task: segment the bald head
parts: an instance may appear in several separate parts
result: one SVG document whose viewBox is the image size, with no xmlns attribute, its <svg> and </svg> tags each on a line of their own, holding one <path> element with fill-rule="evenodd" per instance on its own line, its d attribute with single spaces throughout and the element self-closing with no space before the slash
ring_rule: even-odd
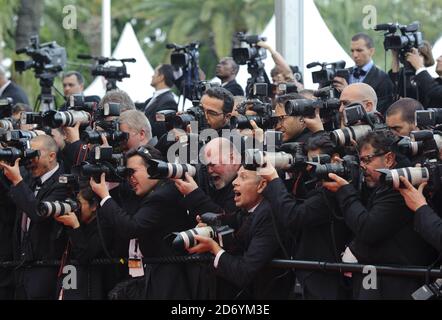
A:
<svg viewBox="0 0 442 320">
<path fill-rule="evenodd" d="M 231 141 L 225 138 L 215 138 L 206 145 L 204 150 L 205 158 L 208 164 L 232 164 L 239 165 L 241 162 L 241 158 L 240 154 L 235 146 L 231 142 Z"/>
<path fill-rule="evenodd" d="M 356 83 L 348 86 L 342 91 L 340 99 L 341 103 L 341 107 L 342 109 L 346 106 L 353 103 L 357 102 L 361 102 L 367 112 L 374 112 L 376 111 L 378 99 L 376 93 L 373 88 L 369 85 L 364 83 Z"/>
<path fill-rule="evenodd" d="M 55 140 L 50 136 L 48 135 L 42 135 L 36 137 L 31 140 L 31 143 L 37 145 L 46 150 L 50 152 L 53 152 L 57 153 L 58 151 L 58 147 Z"/>
</svg>

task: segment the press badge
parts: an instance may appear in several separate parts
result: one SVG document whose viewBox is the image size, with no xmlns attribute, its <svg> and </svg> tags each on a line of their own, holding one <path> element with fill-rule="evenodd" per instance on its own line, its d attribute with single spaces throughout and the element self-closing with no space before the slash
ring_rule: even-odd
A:
<svg viewBox="0 0 442 320">
<path fill-rule="evenodd" d="M 134 258 L 129 258 L 128 263 L 129 271 L 129 275 L 134 278 L 144 276 L 144 270 L 143 266 L 142 259 Z"/>
</svg>

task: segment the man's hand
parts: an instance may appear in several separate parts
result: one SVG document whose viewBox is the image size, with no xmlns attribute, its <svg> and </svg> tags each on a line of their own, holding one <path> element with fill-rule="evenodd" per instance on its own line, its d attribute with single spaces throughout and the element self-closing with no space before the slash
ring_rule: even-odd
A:
<svg viewBox="0 0 442 320">
<path fill-rule="evenodd" d="M 401 176 L 400 179 L 405 188 L 399 188 L 398 190 L 403 197 L 409 209 L 415 212 L 420 208 L 428 204 L 423 194 L 423 191 L 427 184 L 426 182 L 421 184 L 417 190 L 406 178 Z"/>
<path fill-rule="evenodd" d="M 257 44 L 257 46 L 258 46 L 265 49 L 270 51 L 272 54 L 273 50 L 273 49 L 267 42 L 263 41 L 259 41 Z"/>
<path fill-rule="evenodd" d="M 215 255 L 221 250 L 223 250 L 221 248 L 213 239 L 206 237 L 198 235 L 193 236 L 198 243 L 197 245 L 193 247 L 188 249 L 188 252 L 192 254 L 197 253 L 203 253 L 210 252 L 214 255 Z"/>
<path fill-rule="evenodd" d="M 270 182 L 278 178 L 279 178 L 277 171 L 270 161 L 269 162 L 267 158 L 264 159 L 266 164 L 265 167 L 259 168 L 258 167 L 257 174 L 260 176 L 265 180 L 268 182 Z"/>
<path fill-rule="evenodd" d="M 103 172 L 100 178 L 100 183 L 96 183 L 94 179 L 94 178 L 91 177 L 90 180 L 90 185 L 95 194 L 101 199 L 103 199 L 110 195 L 109 194 L 108 188 L 105 179 L 105 175 Z"/>
<path fill-rule="evenodd" d="M 333 181 L 331 182 L 324 182 L 323 185 L 326 189 L 330 191 L 335 193 L 340 190 L 344 186 L 349 184 L 349 182 L 344 179 L 340 177 L 335 174 L 330 173 L 329 176 L 329 178 Z"/>
<path fill-rule="evenodd" d="M 424 64 L 424 58 L 421 56 L 416 48 L 413 48 L 411 51 L 406 54 L 406 59 L 413 67 L 416 71 L 420 69 L 425 67 Z"/>
<path fill-rule="evenodd" d="M 21 177 L 19 166 L 20 158 L 17 158 L 13 167 L 4 162 L 0 162 L 0 168 L 4 168 L 4 173 L 7 179 L 15 186 L 23 180 L 22 175 Z"/>
<path fill-rule="evenodd" d="M 69 212 L 68 214 L 62 215 L 59 216 L 54 218 L 57 222 L 61 223 L 66 226 L 73 228 L 71 229 L 76 229 L 80 227 L 80 224 L 77 217 L 74 212 Z"/>
<path fill-rule="evenodd" d="M 80 140 L 80 135 L 79 130 L 81 123 L 79 122 L 73 127 L 63 127 L 63 130 L 66 136 L 65 141 L 69 143 L 73 143 Z"/>
<path fill-rule="evenodd" d="M 185 179 L 173 179 L 175 183 L 175 185 L 182 195 L 186 196 L 191 193 L 198 188 L 198 186 L 192 176 L 190 176 L 186 171 L 185 175 Z"/>
<path fill-rule="evenodd" d="M 321 110 L 317 109 L 315 111 L 315 118 L 312 118 L 304 117 L 304 122 L 307 128 L 308 129 L 313 133 L 319 132 L 320 131 L 324 131 L 324 128 L 323 123 L 320 116 L 320 111 Z"/>
<path fill-rule="evenodd" d="M 339 77 L 335 77 L 333 80 L 334 85 L 335 89 L 339 92 L 341 92 L 349 85 L 346 80 L 345 78 Z"/>
</svg>

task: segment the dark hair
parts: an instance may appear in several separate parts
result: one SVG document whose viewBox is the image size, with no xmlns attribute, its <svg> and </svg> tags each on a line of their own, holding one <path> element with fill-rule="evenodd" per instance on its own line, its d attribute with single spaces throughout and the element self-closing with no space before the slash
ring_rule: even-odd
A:
<svg viewBox="0 0 442 320">
<path fill-rule="evenodd" d="M 239 71 L 239 66 L 232 57 L 226 57 L 220 60 L 224 60 L 229 61 L 229 62 L 231 65 L 233 71 L 235 75 L 237 75 Z"/>
<path fill-rule="evenodd" d="M 158 71 L 160 74 L 164 76 L 164 81 L 169 88 L 172 88 L 174 85 L 175 78 L 174 77 L 174 70 L 171 64 L 163 64 L 159 66 Z"/>
<path fill-rule="evenodd" d="M 225 114 L 230 113 L 233 111 L 234 101 L 234 97 L 232 93 L 226 89 L 222 87 L 212 87 L 207 90 L 204 94 L 212 98 L 218 99 L 223 101 L 223 113 Z"/>
<path fill-rule="evenodd" d="M 16 114 L 22 112 L 31 112 L 33 111 L 32 107 L 26 104 L 22 103 L 16 103 L 12 108 L 12 114 Z"/>
<path fill-rule="evenodd" d="M 386 117 L 392 116 L 400 113 L 402 120 L 408 123 L 415 123 L 415 112 L 418 110 L 424 110 L 423 105 L 418 101 L 414 99 L 410 98 L 403 98 L 393 103 L 388 109 L 386 113 Z"/>
<path fill-rule="evenodd" d="M 79 194 L 84 200 L 88 202 L 89 206 L 98 206 L 99 202 L 100 204 L 100 200 L 99 198 L 93 191 L 90 186 L 85 186 L 80 189 Z"/>
<path fill-rule="evenodd" d="M 277 97 L 275 103 L 278 104 L 284 104 L 290 100 L 296 100 L 305 99 L 305 97 L 298 93 L 289 93 L 291 94 L 282 95 Z"/>
<path fill-rule="evenodd" d="M 336 151 L 336 146 L 332 141 L 329 135 L 325 133 L 314 135 L 308 139 L 305 147 L 306 151 L 321 150 L 321 154 L 326 154 L 332 156 Z"/>
<path fill-rule="evenodd" d="M 353 42 L 358 41 L 362 39 L 364 40 L 368 49 L 374 48 L 374 42 L 372 38 L 368 35 L 364 33 L 358 33 L 352 37 L 352 40 Z"/>
<path fill-rule="evenodd" d="M 145 145 L 145 146 L 140 147 L 129 150 L 126 154 L 126 160 L 132 157 L 136 156 L 140 156 L 142 159 L 145 167 L 147 168 L 148 166 L 148 161 L 153 159 L 162 161 L 165 159 L 164 158 L 160 151 L 153 147 L 149 145 Z"/>
<path fill-rule="evenodd" d="M 75 76 L 79 84 L 82 85 L 84 84 L 84 78 L 80 72 L 76 71 L 69 71 L 63 74 L 63 79 L 67 78 L 68 77 Z"/>
<path fill-rule="evenodd" d="M 372 146 L 376 153 L 381 152 L 394 152 L 395 143 L 397 139 L 391 131 L 384 130 L 382 131 L 376 131 L 370 132 L 366 135 L 362 137 L 357 141 L 359 150 L 363 148 L 368 145 Z"/>
<path fill-rule="evenodd" d="M 432 46 L 428 41 L 424 40 L 423 42 L 423 46 L 422 47 L 418 49 L 419 53 L 423 56 L 424 60 L 424 66 L 428 68 L 429 67 L 433 66 L 435 63 L 435 61 L 432 52 Z"/>
</svg>

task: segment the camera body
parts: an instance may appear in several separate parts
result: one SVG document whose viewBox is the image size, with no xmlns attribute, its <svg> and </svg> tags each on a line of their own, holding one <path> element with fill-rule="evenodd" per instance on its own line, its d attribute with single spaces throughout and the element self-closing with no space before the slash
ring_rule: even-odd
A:
<svg viewBox="0 0 442 320">
<path fill-rule="evenodd" d="M 195 106 L 186 110 L 185 113 L 179 114 L 175 114 L 175 116 L 171 116 L 168 122 L 166 118 L 166 127 L 172 129 L 180 129 L 186 132 L 187 126 L 194 122 L 198 122 L 198 131 L 202 131 L 204 129 L 208 127 L 203 108 L 200 106 Z"/>
<path fill-rule="evenodd" d="M 40 44 L 38 35 L 36 35 L 31 37 L 29 46 L 16 51 L 17 54 L 25 54 L 31 57 L 31 60 L 25 61 L 15 61 L 15 69 L 20 73 L 32 68 L 35 70 L 36 77 L 39 78 L 46 74 L 52 74 L 55 76 L 58 72 L 62 71 L 67 61 L 67 57 L 65 48 L 59 46 L 55 41 L 47 43 Z"/>
<path fill-rule="evenodd" d="M 127 142 L 129 138 L 129 134 L 126 132 L 122 132 L 119 128 L 119 124 L 118 120 L 114 120 L 110 121 L 104 121 L 96 122 L 97 126 L 101 127 L 104 131 L 83 131 L 81 135 L 81 140 L 85 142 L 85 143 L 102 145 L 102 134 L 107 140 L 110 145 L 116 147 L 120 146 L 123 143 Z"/>
<path fill-rule="evenodd" d="M 350 73 L 350 69 L 345 69 L 346 63 L 345 61 L 339 61 L 337 62 L 328 63 L 326 62 L 322 63 L 316 62 L 311 63 L 307 65 L 307 68 L 310 69 L 320 65 L 321 70 L 312 72 L 313 83 L 316 83 L 320 85 L 320 87 L 325 87 L 329 86 L 333 84 L 333 79 L 336 77 L 341 77 L 345 79 L 349 83 Z"/>
<path fill-rule="evenodd" d="M 179 250 L 192 248 L 198 244 L 197 240 L 195 239 L 195 235 L 205 236 L 214 239 L 222 247 L 227 250 L 233 246 L 235 230 L 226 225 L 222 226 L 222 215 L 211 213 L 206 213 L 201 215 L 201 219 L 203 223 L 207 224 L 207 227 L 199 227 L 178 233 L 174 233 L 173 236 L 175 236 L 171 244 L 175 249 Z"/>
<path fill-rule="evenodd" d="M 317 180 L 330 181 L 329 177 L 328 177 L 330 173 L 335 174 L 344 179 L 356 185 L 360 184 L 361 178 L 361 173 L 359 164 L 359 160 L 354 156 L 347 156 L 349 155 L 343 157 L 342 162 L 334 164 L 330 163 L 322 164 L 315 162 L 310 162 L 308 163 L 314 167 L 312 174 Z"/>
<path fill-rule="evenodd" d="M 99 182 L 102 174 L 104 173 L 106 176 L 106 181 L 111 182 L 122 182 L 132 173 L 131 169 L 125 167 L 124 158 L 124 154 L 115 154 L 112 147 L 96 146 L 91 153 L 92 160 L 89 162 L 83 162 L 80 166 L 79 170 L 81 177 L 92 178 L 97 182 Z"/>
<path fill-rule="evenodd" d="M 246 64 L 258 61 L 262 61 L 266 59 L 267 55 L 266 49 L 260 47 L 256 44 L 261 41 L 266 41 L 266 37 L 261 37 L 257 35 L 246 35 L 242 32 L 236 33 L 236 39 L 241 43 L 247 44 L 247 47 L 233 48 L 232 51 L 232 56 L 235 62 L 239 65 L 246 65 Z"/>
<path fill-rule="evenodd" d="M 0 139 L 8 145 L 8 147 L 0 149 L 0 161 L 3 161 L 11 165 L 14 165 L 16 160 L 20 158 L 20 164 L 25 165 L 31 161 L 32 159 L 37 157 L 40 155 L 40 151 L 31 149 L 29 139 L 23 138 L 18 138 L 17 136 L 12 138 L 9 135 L 7 139 Z M 10 134 L 11 132 L 6 132 L 6 134 Z"/>
<path fill-rule="evenodd" d="M 272 105 L 269 103 L 265 103 L 258 99 L 250 99 L 243 102 L 238 106 L 237 111 L 240 114 L 237 116 L 232 116 L 230 120 L 230 125 L 232 129 L 237 129 L 241 130 L 246 129 L 253 129 L 250 123 L 252 119 L 258 126 L 263 129 L 270 129 L 274 127 L 273 114 Z M 247 111 L 251 111 L 256 113 L 256 115 L 247 115 Z"/>
<path fill-rule="evenodd" d="M 12 116 L 12 109 L 14 105 L 14 102 L 12 98 L 8 97 L 7 98 L 1 99 L 0 100 L 0 119 L 10 117 Z"/>
</svg>

